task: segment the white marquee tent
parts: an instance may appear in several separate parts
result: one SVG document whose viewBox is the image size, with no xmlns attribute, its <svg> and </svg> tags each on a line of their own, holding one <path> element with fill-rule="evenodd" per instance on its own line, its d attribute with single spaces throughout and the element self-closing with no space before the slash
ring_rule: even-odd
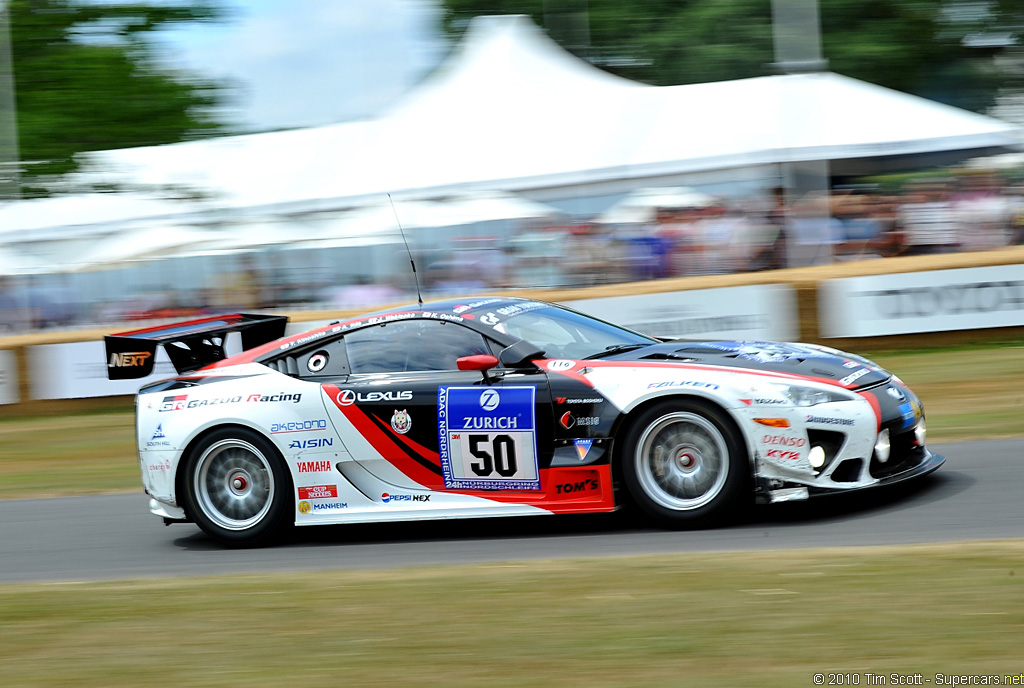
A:
<svg viewBox="0 0 1024 688">
<path fill-rule="evenodd" d="M 425 198 L 480 189 L 520 191 L 632 180 L 642 187 L 655 177 L 810 160 L 832 159 L 834 168 L 855 170 L 857 161 L 869 161 L 875 170 L 882 160 L 902 156 L 1012 148 L 1021 144 L 1020 130 L 1007 123 L 831 73 L 775 76 L 694 85 L 652 87 L 609 75 L 565 52 L 524 17 L 479 17 L 446 64 L 391 111 L 376 120 L 95 154 L 90 176 L 140 184 L 197 186 L 228 207 L 271 209 L 275 212 L 298 212 L 350 207 L 392 192 L 396 197 Z"/>
</svg>

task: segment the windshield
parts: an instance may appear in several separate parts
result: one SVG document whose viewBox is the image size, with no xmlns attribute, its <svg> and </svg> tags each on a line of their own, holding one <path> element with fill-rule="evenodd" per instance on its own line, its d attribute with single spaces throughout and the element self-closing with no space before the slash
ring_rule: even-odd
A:
<svg viewBox="0 0 1024 688">
<path fill-rule="evenodd" d="M 548 358 L 564 358 L 581 359 L 598 355 L 622 347 L 636 347 L 654 344 L 656 340 L 582 314 L 548 305 L 513 315 L 495 326 L 497 330 L 527 341 L 544 350 Z"/>
</svg>

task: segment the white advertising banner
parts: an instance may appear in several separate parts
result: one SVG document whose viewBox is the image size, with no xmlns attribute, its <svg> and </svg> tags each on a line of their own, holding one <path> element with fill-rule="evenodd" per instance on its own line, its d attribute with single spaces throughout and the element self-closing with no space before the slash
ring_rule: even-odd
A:
<svg viewBox="0 0 1024 688">
<path fill-rule="evenodd" d="M 171 378 L 177 375 L 163 347 L 157 347 L 156 359 L 152 375 L 132 380 L 108 381 L 104 341 L 94 341 L 31 346 L 28 351 L 31 396 L 35 399 L 56 399 L 130 395 L 134 395 L 140 387 L 155 381 Z M 13 352 L 0 352 L 0 403 L 14 403 L 17 399 L 16 371 Z M 241 336 L 237 333 L 229 333 L 225 345 L 226 354 L 231 355 L 241 352 Z M 295 334 L 332 321 L 326 320 L 321 322 L 288 324 L 287 334 Z M 11 379 L 13 402 L 4 402 L 4 379 Z M 9 367 L 3 357 L 4 353 L 12 353 Z"/>
<path fill-rule="evenodd" d="M 1000 327 L 1024 325 L 1024 265 L 1014 265 L 931 271 L 838 279 L 822 282 L 819 291 L 819 319 L 822 337 L 862 337 Z"/>
<path fill-rule="evenodd" d="M 177 375 L 163 347 L 158 347 L 152 375 L 143 378 L 124 380 L 108 380 L 105 348 L 102 340 L 93 341 L 31 346 L 28 351 L 31 396 L 35 399 L 55 399 L 133 395 L 144 385 L 173 377 Z M 239 333 L 229 333 L 225 345 L 226 354 L 230 355 L 241 351 L 241 339 Z"/>
<path fill-rule="evenodd" d="M 17 358 L 15 352 L 10 350 L 0 350 L 0 405 L 17 403 L 19 400 L 19 394 L 17 370 Z"/>
<path fill-rule="evenodd" d="M 695 339 L 752 340 L 773 340 L 790 341 L 798 337 L 799 331 L 795 291 L 787 285 L 755 285 L 566 301 L 569 307 L 649 335 Z"/>
<path fill-rule="evenodd" d="M 31 394 L 33 399 L 56 399 L 128 395 L 134 395 L 142 385 L 176 376 L 174 369 L 163 348 L 158 347 L 153 372 L 150 376 L 137 379 L 111 381 L 107 379 L 107 367 L 103 340 L 31 346 L 28 350 L 28 361 Z"/>
</svg>

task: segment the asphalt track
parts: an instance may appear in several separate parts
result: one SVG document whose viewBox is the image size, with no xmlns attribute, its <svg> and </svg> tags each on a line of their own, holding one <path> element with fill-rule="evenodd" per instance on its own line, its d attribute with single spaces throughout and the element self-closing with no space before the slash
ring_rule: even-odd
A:
<svg viewBox="0 0 1024 688">
<path fill-rule="evenodd" d="M 143 494 L 0 501 L 0 582 L 90 581 L 133 578 L 346 569 L 382 569 L 420 565 L 455 564 L 572 557 L 599 557 L 665 553 L 926 543 L 1024 537 L 1024 439 L 934 445 L 933 450 L 948 457 L 945 465 L 932 475 L 909 484 L 877 491 L 755 508 L 749 517 L 730 527 L 698 531 L 668 531 L 649 527 L 621 514 L 320 527 L 296 529 L 291 544 L 256 550 L 224 550 L 189 523 L 166 527 L 147 511 L 148 500 Z"/>
</svg>

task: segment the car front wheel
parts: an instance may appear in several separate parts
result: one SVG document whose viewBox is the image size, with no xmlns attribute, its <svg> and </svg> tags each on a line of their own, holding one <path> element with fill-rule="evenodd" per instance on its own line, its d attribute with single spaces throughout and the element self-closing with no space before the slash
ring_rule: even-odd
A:
<svg viewBox="0 0 1024 688">
<path fill-rule="evenodd" d="M 698 400 L 673 400 L 660 403 L 642 412 L 627 432 L 621 458 L 624 480 L 630 495 L 641 509 L 662 522 L 677 526 L 698 527 L 721 523 L 741 504 L 749 470 L 743 445 L 731 420 L 718 408 Z"/>
<path fill-rule="evenodd" d="M 279 452 L 268 440 L 253 431 L 241 428 L 215 430 L 190 451 L 187 466 L 186 508 L 195 522 L 211 537 L 229 546 L 256 546 L 269 543 L 279 533 L 286 523 L 290 501 L 290 481 Z"/>
</svg>

